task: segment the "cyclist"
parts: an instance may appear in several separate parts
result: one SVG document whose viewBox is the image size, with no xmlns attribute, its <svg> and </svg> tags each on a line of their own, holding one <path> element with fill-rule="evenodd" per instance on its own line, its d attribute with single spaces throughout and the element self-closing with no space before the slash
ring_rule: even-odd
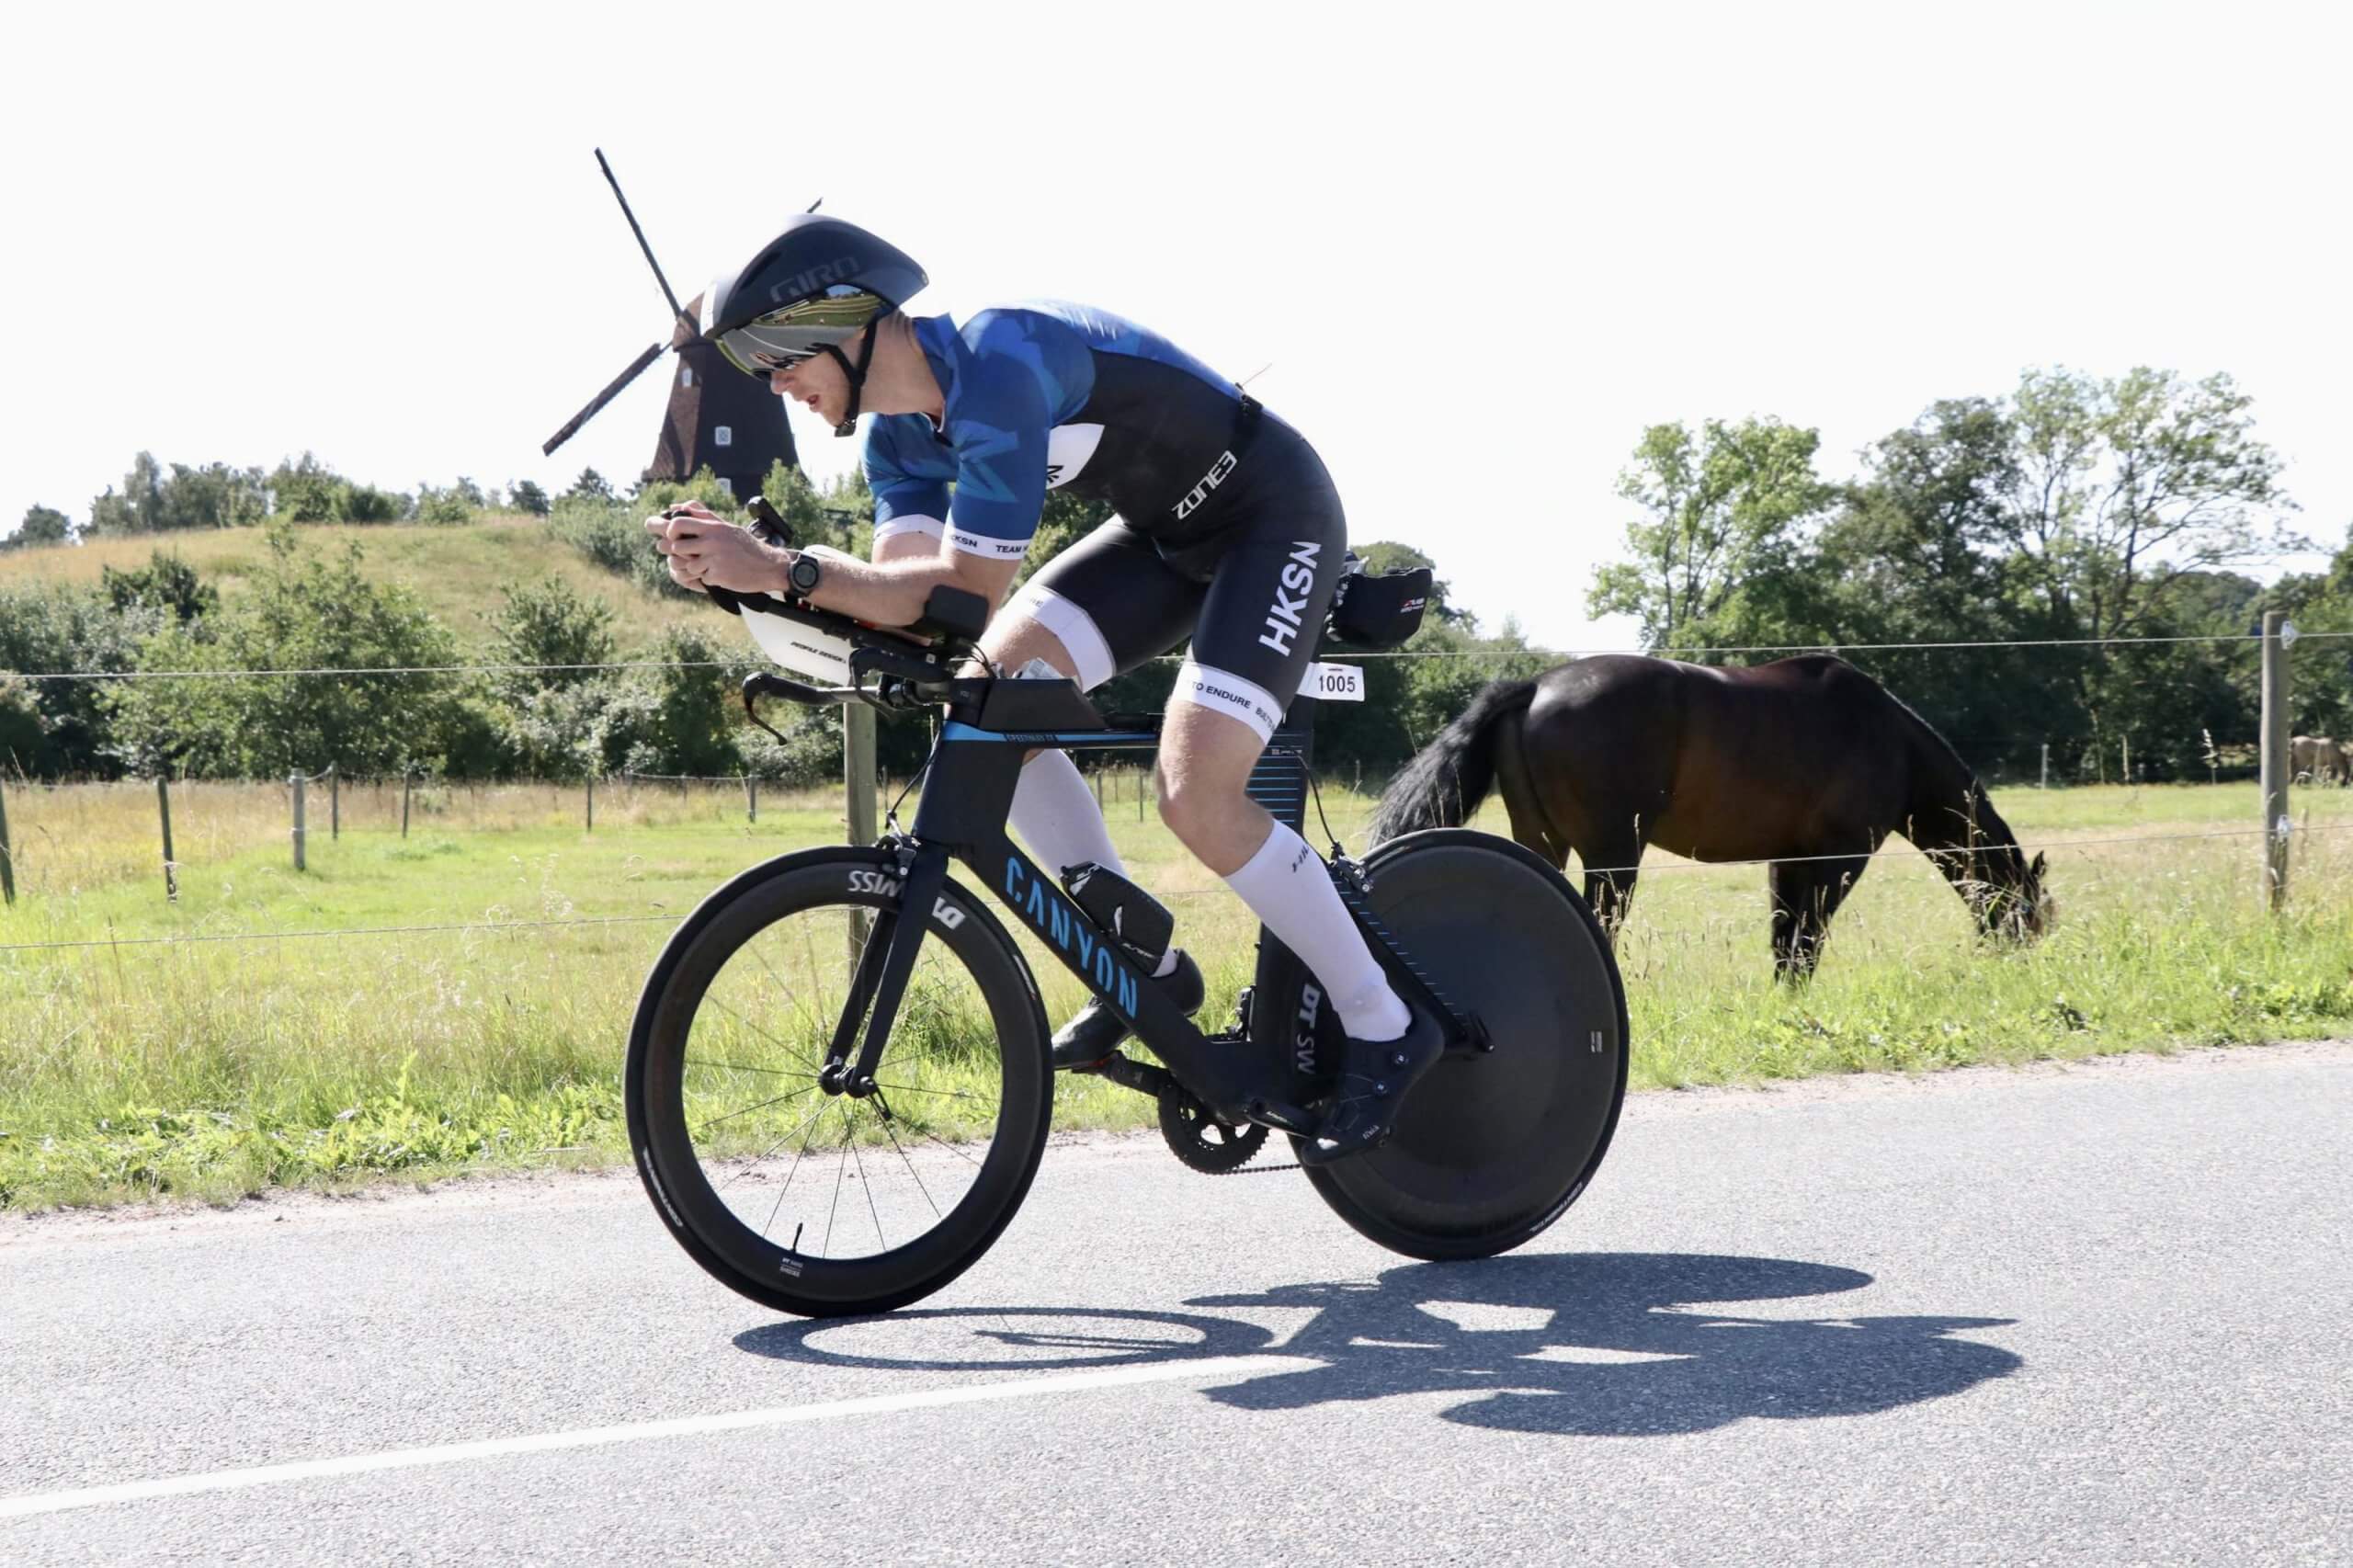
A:
<svg viewBox="0 0 2353 1568">
<path fill-rule="evenodd" d="M 1324 1164 L 1375 1146 L 1388 1135 L 1398 1098 L 1442 1053 L 1440 1026 L 1399 997 L 1345 910 L 1316 852 L 1246 796 L 1245 782 L 1302 677 L 1341 571 L 1347 540 L 1341 499 L 1304 437 L 1232 383 L 1156 335 L 1106 311 L 1047 301 L 983 311 L 961 324 L 947 316 L 910 317 L 901 309 L 928 280 L 919 265 L 874 235 L 829 215 L 803 215 L 700 301 L 701 331 L 733 364 L 848 437 L 869 412 L 863 466 L 877 506 L 874 561 L 824 560 L 811 603 L 881 626 L 914 623 L 933 587 L 952 585 L 999 607 L 980 646 L 997 668 L 1018 671 L 1039 658 L 1087 690 L 1191 639 L 1167 711 L 1157 767 L 1162 820 L 1314 974 L 1336 1009 L 1347 1043 L 1305 1159 Z M 1011 809 L 1011 824 L 1041 862 L 1058 870 L 1088 861 L 1125 874 L 1092 793 L 1065 753 L 1043 751 L 1026 763 Z M 645 522 L 681 585 L 782 594 L 792 555 L 699 508 Z M 1109 503 L 1117 514 L 1051 562 L 1005 604 L 1051 488 Z M 1056 1067 L 1085 1071 L 1101 1064 L 1127 1035 L 1125 1023 L 1096 999 L 1053 1037 Z M 1172 944 L 1154 979 L 1185 1012 L 1201 1006 L 1204 982 L 1192 958 Z"/>
</svg>

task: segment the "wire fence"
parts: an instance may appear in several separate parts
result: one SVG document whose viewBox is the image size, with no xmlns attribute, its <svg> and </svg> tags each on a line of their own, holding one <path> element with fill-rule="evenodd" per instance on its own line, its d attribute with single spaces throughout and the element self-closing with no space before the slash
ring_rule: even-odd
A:
<svg viewBox="0 0 2353 1568">
<path fill-rule="evenodd" d="M 1767 644 L 1715 647 L 1581 646 L 1557 650 L 1540 647 L 1441 650 L 1330 650 L 1333 658 L 1350 660 L 1567 659 L 1608 655 L 1665 657 L 1914 652 L 2204 644 L 2260 646 L 2260 632 L 2046 639 Z M 472 663 L 424 665 L 319 666 L 260 669 L 197 669 L 11 672 L 23 680 L 38 682 L 125 682 L 150 680 L 407 676 L 504 674 L 557 674 L 688 669 L 733 670 L 767 668 L 767 661 L 747 654 L 739 658 L 702 661 L 625 660 L 572 664 Z M 2353 641 L 2353 631 L 2297 632 L 2294 642 Z M 1181 662 L 1183 655 L 1171 653 L 1152 662 Z"/>
<path fill-rule="evenodd" d="M 151 679 L 337 677 L 474 674 L 576 673 L 655 668 L 762 668 L 762 660 L 748 658 L 686 664 L 642 660 L 620 660 L 584 664 L 487 663 L 381 667 L 322 666 L 293 669 L 28 672 L 25 678 L 39 681 L 123 681 Z M 2067 639 L 1996 640 L 1587 651 L 1672 655 L 1892 652 L 1932 653 L 1976 650 L 2026 650 L 2189 644 L 2264 646 L 2267 635 L 2259 631 L 2155 637 L 2120 636 Z M 632 772 L 560 784 L 521 780 L 491 788 L 578 791 L 581 824 L 590 833 L 597 827 L 597 793 L 645 786 L 676 786 L 682 797 L 697 786 L 741 791 L 746 821 L 757 823 L 761 788 L 789 788 L 787 781 L 746 772 L 708 775 Z M 293 772 L 283 782 L 291 801 L 291 847 L 295 869 L 304 869 L 308 834 L 306 790 L 324 781 L 329 789 L 330 836 L 340 836 L 344 788 L 387 790 L 388 780 L 352 780 L 332 765 L 315 773 Z M 1561 656 L 1541 649 L 1345 651 L 1335 656 L 1350 659 L 1490 659 L 1523 661 Z M 2217 747 L 2209 736 L 2204 770 L 2211 783 L 2256 771 L 2256 746 L 2241 741 Z M 1139 772 L 1126 790 L 1120 782 L 1132 770 L 1106 768 L 1095 772 L 1097 800 L 1106 807 L 1131 794 L 1140 821 L 1146 812 L 1149 783 Z M 176 899 L 182 861 L 175 852 L 168 780 L 156 780 L 162 843 L 162 866 L 167 898 Z M 97 947 L 186 940 L 281 940 L 298 933 L 256 933 L 249 937 L 129 938 L 94 942 L 0 945 L 0 951 L 44 950 L 60 947 Z M 13 903 L 20 862 L 7 829 L 5 793 L 0 793 L 0 888 Z M 2065 753 L 2119 743 L 2119 737 L 2053 735 L 2043 743 L 2039 784 L 2049 785 L 2053 746 Z M 2135 835 L 2133 843 L 2185 838 L 2280 838 L 2287 830 L 2276 825 L 2154 838 Z M 2353 639 L 2353 632 L 2298 632 L 2284 627 L 2276 639 L 2282 648 L 2302 642 L 2327 642 Z M 400 832 L 409 832 L 413 792 L 425 775 L 400 776 Z M 1854 860 L 1852 854 L 1711 863 L 1735 865 L 1801 863 L 1806 859 Z M 2129 783 L 2135 778 L 2130 737 L 2121 737 L 2119 778 Z M 479 922 L 443 926 L 368 928 L 371 931 L 492 929 Z M 874 785 L 887 800 L 892 780 L 881 773 Z M 2340 765 L 2322 771 L 2323 779 L 2353 771 Z M 1965 733 L 1946 737 L 1965 749 L 1972 740 Z M 2013 733 L 1987 738 L 2016 746 L 2019 737 Z M 1996 763 L 1989 777 L 2003 783 L 2006 770 Z M 2065 847 L 2076 847 L 2113 840 L 2068 842 Z M 1687 865 L 1661 865 L 1653 870 L 1693 869 Z M 1362 789 L 1362 767 L 1358 764 L 1354 784 Z M 2098 777 L 2105 780 L 2105 752 L 2098 762 Z M 1596 868 L 1615 874 L 1635 867 Z"/>
</svg>

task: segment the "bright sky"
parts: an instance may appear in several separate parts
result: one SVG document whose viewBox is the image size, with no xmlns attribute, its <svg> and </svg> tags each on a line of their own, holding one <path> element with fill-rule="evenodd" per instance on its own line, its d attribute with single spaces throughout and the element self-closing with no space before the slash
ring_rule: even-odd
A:
<svg viewBox="0 0 2353 1568">
<path fill-rule="evenodd" d="M 2353 319 L 2347 239 L 2349 28 L 2341 6 L 2128 5 L 1622 7 L 1094 4 L 716 7 L 661 23 L 643 6 L 43 6 L 13 13 L 0 119 L 0 288 L 9 329 L 0 383 L 0 529 L 39 501 L 80 517 L 142 448 L 167 461 L 267 465 L 307 448 L 347 475 L 403 490 L 458 476 L 562 488 L 585 464 L 630 479 L 651 459 L 668 378 L 652 371 L 551 460 L 539 443 L 665 325 L 665 311 L 590 155 L 604 147 L 683 298 L 816 198 L 916 255 L 935 279 L 918 312 L 1057 294 L 1134 316 L 1236 377 L 1310 435 L 1337 475 L 1358 540 L 1401 539 L 1430 551 L 1466 604 L 1559 647 L 1625 642 L 1631 631 L 1585 615 L 1590 573 L 1622 537 L 1613 480 L 1646 423 L 1761 413 L 1821 429 L 1827 472 L 1938 397 L 2004 392 L 2025 365 L 2230 370 L 2250 392 L 2311 533 L 2334 545 L 2353 518 Z M 801 415 L 795 433 L 821 478 L 857 457 Z"/>
</svg>

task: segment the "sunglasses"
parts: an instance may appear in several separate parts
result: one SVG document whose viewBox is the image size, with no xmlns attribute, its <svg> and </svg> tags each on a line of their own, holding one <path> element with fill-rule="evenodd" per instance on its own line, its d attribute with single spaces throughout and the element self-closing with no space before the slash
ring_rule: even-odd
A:
<svg viewBox="0 0 2353 1568">
<path fill-rule="evenodd" d="M 887 301 L 870 291 L 836 285 L 819 296 L 796 302 L 718 335 L 715 341 L 721 353 L 737 370 L 760 379 L 789 369 L 847 339 L 889 308 Z"/>
</svg>

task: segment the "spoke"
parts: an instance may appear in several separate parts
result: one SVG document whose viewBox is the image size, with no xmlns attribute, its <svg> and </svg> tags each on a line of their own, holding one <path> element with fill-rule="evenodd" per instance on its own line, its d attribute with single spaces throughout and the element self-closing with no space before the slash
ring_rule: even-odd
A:
<svg viewBox="0 0 2353 1568">
<path fill-rule="evenodd" d="M 978 1167 L 982 1167 L 982 1162 L 974 1159 L 961 1149 L 941 1139 L 936 1134 L 926 1131 L 924 1134 L 928 1140 Z"/>
<path fill-rule="evenodd" d="M 830 1104 L 820 1104 L 813 1112 L 800 1124 L 788 1131 L 755 1160 L 741 1165 L 724 1181 L 713 1188 L 714 1196 L 722 1191 L 755 1165 L 771 1156 L 804 1129 L 811 1129 L 830 1108 Z M 809 1141 L 804 1140 L 801 1153 L 805 1154 Z"/>
<path fill-rule="evenodd" d="M 891 1249 L 882 1229 L 874 1195 L 872 1182 L 864 1170 L 862 1157 L 853 1138 L 850 1144 L 852 1153 L 859 1168 L 862 1186 L 869 1199 L 870 1210 L 876 1227 L 879 1247 L 885 1253 Z"/>
<path fill-rule="evenodd" d="M 813 1062 L 781 1040 L 747 1018 L 741 1013 L 722 1000 L 706 991 L 706 999 L 747 1028 L 804 1065 L 814 1066 Z"/>
<path fill-rule="evenodd" d="M 817 989 L 817 975 L 813 949 L 808 947 L 808 938 L 805 934 L 813 923 L 802 924 L 804 948 L 808 952 L 810 986 L 797 988 L 790 985 L 777 971 L 763 949 L 756 945 L 756 937 L 746 945 L 773 982 L 793 1006 L 813 1032 L 821 1028 L 818 1016 L 803 998 L 802 991 Z"/>
<path fill-rule="evenodd" d="M 683 1065 L 710 1067 L 735 1072 L 813 1079 L 818 1075 L 813 1073 L 750 1066 L 733 1062 L 706 1059 L 682 1058 Z"/>
<path fill-rule="evenodd" d="M 931 1196 L 917 1169 L 896 1137 L 893 1123 L 894 1119 L 886 1102 L 881 1101 L 879 1095 L 878 1101 L 881 1108 L 881 1123 L 895 1151 L 909 1172 L 937 1218 L 942 1216 L 935 1199 Z"/>
<path fill-rule="evenodd" d="M 780 1188 L 770 1215 L 761 1233 L 764 1239 L 769 1234 L 791 1184 L 814 1136 L 813 1123 L 818 1118 L 813 1115 L 802 1126 L 811 1129 L 808 1136 L 803 1139 L 792 1166 L 789 1169 L 787 1180 Z M 817 1116 L 823 1116 L 824 1108 L 821 1107 Z"/>
<path fill-rule="evenodd" d="M 968 1092 L 924 1088 L 910 1085 L 882 1083 L 878 1080 L 876 1087 L 942 1097 L 953 1097 L 978 1101 L 987 1097 Z"/>
<path fill-rule="evenodd" d="M 694 1131 L 698 1133 L 706 1131 L 721 1123 L 769 1107 L 786 1102 L 813 1092 L 817 1085 L 813 1084 L 802 1088 L 759 1102 L 701 1123 Z"/>
<path fill-rule="evenodd" d="M 837 1162 L 836 1183 L 829 1213 L 826 1234 L 824 1245 L 826 1256 L 832 1256 L 831 1239 L 837 1210 L 843 1176 L 847 1167 L 849 1144 L 854 1142 L 854 1128 L 850 1126 L 847 1107 L 844 1106 L 842 1109 L 846 1131 L 845 1147 L 842 1156 Z"/>
</svg>

